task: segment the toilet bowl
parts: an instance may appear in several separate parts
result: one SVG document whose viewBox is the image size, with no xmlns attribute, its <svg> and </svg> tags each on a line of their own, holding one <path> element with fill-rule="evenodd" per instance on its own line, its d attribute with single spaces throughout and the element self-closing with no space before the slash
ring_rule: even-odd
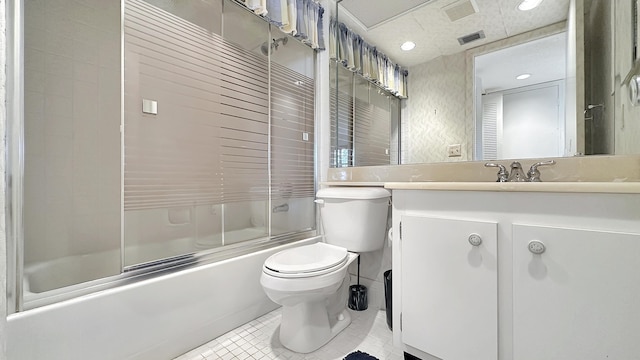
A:
<svg viewBox="0 0 640 360">
<path fill-rule="evenodd" d="M 387 190 L 380 188 L 331 188 L 320 190 L 317 194 L 326 241 L 284 250 L 271 256 L 265 261 L 260 281 L 267 296 L 273 301 L 282 306 L 282 313 L 279 337 L 283 346 L 297 353 L 309 353 L 321 347 L 350 324 L 351 318 L 346 308 L 348 295 L 349 280 L 347 271 L 349 264 L 359 256 L 356 252 L 373 251 L 382 248 L 384 241 L 390 194 Z"/>
<path fill-rule="evenodd" d="M 346 290 L 339 294 L 340 288 L 347 289 L 347 270 L 350 263 L 357 258 L 357 254 L 347 252 L 345 248 L 322 243 L 308 245 L 285 250 L 275 254 L 265 261 L 260 281 L 268 297 L 274 302 L 283 306 L 280 330 L 280 340 L 282 345 L 295 352 L 306 353 L 316 350 L 349 325 L 351 317 L 343 306 L 338 306 L 339 311 L 332 313 L 327 310 L 346 298 Z M 328 300 L 333 300 L 335 304 L 328 304 Z"/>
</svg>

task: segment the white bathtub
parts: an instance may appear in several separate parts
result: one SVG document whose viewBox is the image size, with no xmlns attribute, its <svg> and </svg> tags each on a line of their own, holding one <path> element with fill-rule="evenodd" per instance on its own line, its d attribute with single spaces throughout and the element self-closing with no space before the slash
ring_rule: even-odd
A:
<svg viewBox="0 0 640 360">
<path fill-rule="evenodd" d="M 120 274 L 121 270 L 121 255 L 119 249 L 115 249 L 91 254 L 68 256 L 25 266 L 23 286 L 26 302 L 38 297 L 38 294 L 52 290 Z M 125 249 L 125 266 L 139 264 L 184 254 L 196 253 L 203 250 L 219 248 L 222 244 L 222 234 L 217 234 L 198 239 L 190 238 L 183 238 L 154 243 L 146 243 L 129 246 Z M 224 238 L 226 245 L 237 243 L 266 236 L 267 230 L 263 228 L 247 228 L 226 232 Z"/>
<path fill-rule="evenodd" d="M 320 238 L 314 238 L 273 248 L 129 284 L 46 306 L 10 315 L 7 326 L 7 354 L 9 359 L 46 359 L 50 360 L 89 359 L 148 359 L 152 360 L 171 359 L 278 307 L 265 296 L 259 281 L 263 262 L 267 257 L 283 248 L 315 242 Z"/>
</svg>

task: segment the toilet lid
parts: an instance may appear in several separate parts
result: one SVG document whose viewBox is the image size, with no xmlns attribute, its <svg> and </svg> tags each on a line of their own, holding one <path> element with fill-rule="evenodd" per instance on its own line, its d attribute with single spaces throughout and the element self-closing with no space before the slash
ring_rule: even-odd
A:
<svg viewBox="0 0 640 360">
<path fill-rule="evenodd" d="M 296 274 L 316 272 L 334 267 L 343 263 L 346 259 L 348 254 L 346 249 L 337 246 L 324 243 L 317 243 L 313 244 L 284 250 L 273 255 L 266 260 L 264 266 L 273 271 L 284 274 Z"/>
</svg>

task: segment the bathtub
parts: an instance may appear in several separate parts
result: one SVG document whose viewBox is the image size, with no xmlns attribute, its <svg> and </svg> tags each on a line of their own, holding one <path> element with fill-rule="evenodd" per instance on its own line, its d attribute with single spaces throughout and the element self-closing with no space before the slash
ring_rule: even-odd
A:
<svg viewBox="0 0 640 360">
<path fill-rule="evenodd" d="M 97 360 L 106 359 L 171 359 L 228 331 L 278 307 L 266 297 L 259 282 L 263 262 L 269 256 L 282 249 L 319 241 L 319 236 L 309 239 L 264 250 L 147 279 L 10 315 L 7 322 L 7 355 L 9 359 L 46 359 L 50 360 L 87 359 Z M 29 285 L 34 291 L 36 273 L 32 273 Z"/>
<path fill-rule="evenodd" d="M 115 249 L 90 254 L 69 256 L 28 265 L 24 269 L 24 276 L 23 285 L 25 302 L 39 298 L 38 294 L 57 289 L 121 274 L 121 255 L 119 249 Z M 197 239 L 190 237 L 154 243 L 137 244 L 133 246 L 127 246 L 125 250 L 125 266 L 136 264 L 142 264 L 160 259 L 168 258 L 184 254 L 190 254 L 209 249 L 219 248 L 222 244 L 222 234 L 217 234 Z M 264 228 L 248 228 L 225 232 L 224 242 L 227 246 L 250 239 L 255 239 L 266 236 L 268 230 Z"/>
</svg>

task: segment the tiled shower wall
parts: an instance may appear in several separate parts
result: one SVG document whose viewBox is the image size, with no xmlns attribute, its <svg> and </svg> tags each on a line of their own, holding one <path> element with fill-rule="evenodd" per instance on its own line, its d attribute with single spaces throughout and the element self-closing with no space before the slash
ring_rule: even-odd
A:
<svg viewBox="0 0 640 360">
<path fill-rule="evenodd" d="M 25 264 L 67 256 L 118 248 L 120 244 L 120 144 L 121 100 L 120 2 L 95 0 L 56 1 L 25 1 L 25 201 L 24 208 L 25 230 Z M 114 264 L 114 273 L 119 273 L 119 264 Z"/>
<path fill-rule="evenodd" d="M 467 140 L 468 124 L 465 113 L 466 83 L 466 71 L 465 52 L 447 56 L 443 56 L 413 67 L 409 68 L 409 97 L 404 115 L 408 116 L 403 123 L 403 164 L 472 160 L 472 154 L 465 151 L 468 147 Z M 462 152 L 462 157 L 447 157 L 447 146 L 452 144 L 461 144 Z"/>
</svg>

